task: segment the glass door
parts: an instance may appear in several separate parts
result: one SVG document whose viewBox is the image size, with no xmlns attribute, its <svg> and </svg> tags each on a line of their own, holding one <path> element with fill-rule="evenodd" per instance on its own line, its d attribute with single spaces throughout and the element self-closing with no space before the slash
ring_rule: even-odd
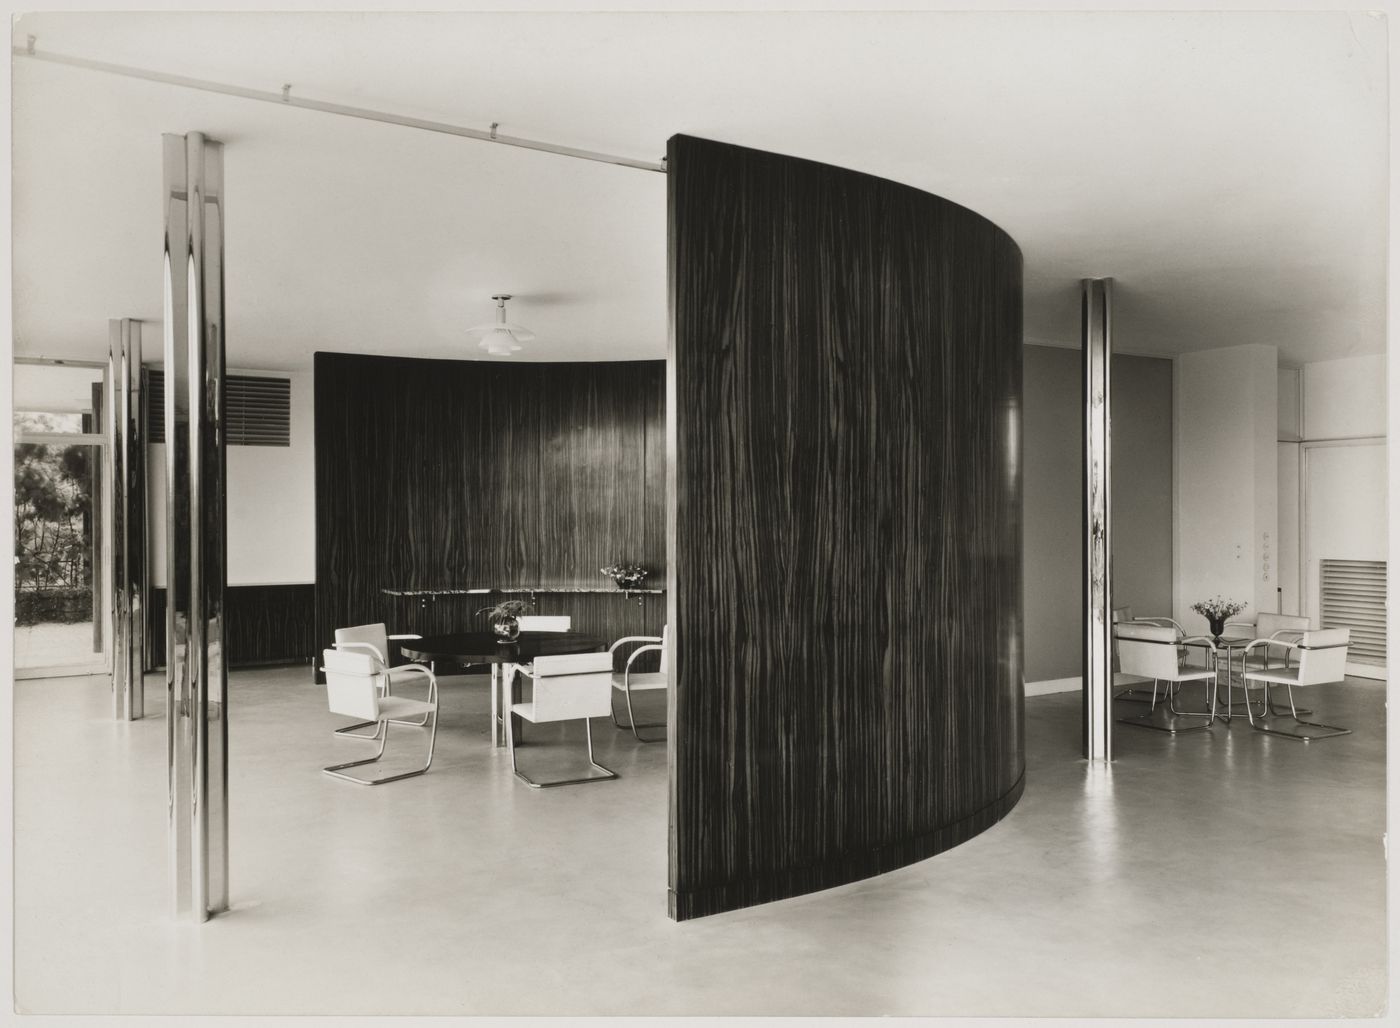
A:
<svg viewBox="0 0 1400 1028">
<path fill-rule="evenodd" d="M 104 487 L 106 444 L 103 426 L 105 367 L 70 364 L 17 362 L 15 367 L 14 458 L 15 673 L 17 678 L 108 673 L 109 604 L 104 565 L 106 525 Z"/>
</svg>

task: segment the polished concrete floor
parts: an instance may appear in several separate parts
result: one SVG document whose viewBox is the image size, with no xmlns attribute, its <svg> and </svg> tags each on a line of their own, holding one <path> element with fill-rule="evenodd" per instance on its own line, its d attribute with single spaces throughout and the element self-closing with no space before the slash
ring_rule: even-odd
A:
<svg viewBox="0 0 1400 1028">
<path fill-rule="evenodd" d="M 600 760 L 623 775 L 613 782 L 533 792 L 511 776 L 506 755 L 489 747 L 482 679 L 444 679 L 438 756 L 429 775 L 371 790 L 332 780 L 316 769 L 361 751 L 366 744 L 332 737 L 323 694 L 303 668 L 234 673 L 230 682 L 232 911 L 202 926 L 174 922 L 167 912 L 165 742 L 160 681 L 151 680 L 147 720 L 114 724 L 105 679 L 22 681 L 15 688 L 15 985 L 19 1011 L 116 1013 L 970 1015 L 1323 1017 L 1378 1014 L 1385 1004 L 1384 685 L 1355 679 L 1308 693 L 1320 719 L 1355 727 L 1355 735 L 1304 744 L 1254 733 L 1241 724 L 1178 736 L 1121 727 L 1112 770 L 1092 770 L 1078 758 L 1078 696 L 1065 694 L 1028 699 L 1026 794 L 1003 823 L 948 853 L 887 875 L 810 896 L 676 925 L 666 919 L 666 752 L 595 721 Z M 556 739 L 536 731 L 520 758 L 539 770 L 582 734 Z M 406 765 L 418 756 L 422 733 L 402 728 L 390 742 Z"/>
</svg>

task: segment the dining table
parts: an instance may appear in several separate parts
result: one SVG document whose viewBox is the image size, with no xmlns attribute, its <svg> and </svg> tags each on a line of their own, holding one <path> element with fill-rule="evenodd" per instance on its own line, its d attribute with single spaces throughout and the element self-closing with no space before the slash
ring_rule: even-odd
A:
<svg viewBox="0 0 1400 1028">
<path fill-rule="evenodd" d="M 438 662 L 449 663 L 463 668 L 475 665 L 489 665 L 491 674 L 491 725 L 493 746 L 500 748 L 506 745 L 504 718 L 509 706 L 513 676 L 507 673 L 510 666 L 530 664 L 536 657 L 603 651 L 606 647 L 602 639 L 582 633 L 569 632 L 521 632 L 517 640 L 506 642 L 492 632 L 466 632 L 402 640 L 399 645 L 401 654 L 413 660 L 428 663 L 436 674 Z"/>
</svg>

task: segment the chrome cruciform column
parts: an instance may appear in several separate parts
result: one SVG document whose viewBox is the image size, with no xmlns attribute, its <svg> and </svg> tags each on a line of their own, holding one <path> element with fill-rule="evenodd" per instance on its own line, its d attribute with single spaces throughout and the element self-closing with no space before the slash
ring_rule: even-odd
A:
<svg viewBox="0 0 1400 1028">
<path fill-rule="evenodd" d="M 112 490 L 111 544 L 112 676 L 114 715 L 118 720 L 137 720 L 144 716 L 144 664 L 147 544 L 147 485 L 144 424 L 142 420 L 141 323 L 128 318 L 109 320 L 109 366 L 106 411 Z"/>
<path fill-rule="evenodd" d="M 223 177 L 221 144 L 192 133 L 164 136 L 165 262 L 164 356 L 167 511 L 167 609 L 166 618 L 170 842 L 175 914 L 201 921 L 228 908 L 227 734 L 224 599 L 226 580 L 226 521 L 224 419 Z"/>
<path fill-rule="evenodd" d="M 1083 581 L 1083 754 L 1090 762 L 1111 760 L 1112 693 L 1111 542 L 1110 464 L 1111 450 L 1110 384 L 1112 279 L 1086 279 L 1082 281 L 1083 407 L 1084 414 Z"/>
</svg>

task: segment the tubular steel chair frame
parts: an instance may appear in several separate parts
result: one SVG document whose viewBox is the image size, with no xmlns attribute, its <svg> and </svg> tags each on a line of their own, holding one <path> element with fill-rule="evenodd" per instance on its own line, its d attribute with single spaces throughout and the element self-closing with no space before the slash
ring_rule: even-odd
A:
<svg viewBox="0 0 1400 1028">
<path fill-rule="evenodd" d="M 427 677 L 429 690 L 427 701 L 414 700 L 380 695 L 375 659 L 370 654 L 336 649 L 324 650 L 322 671 L 326 674 L 328 697 L 332 712 L 347 712 L 342 708 L 353 707 L 350 712 L 360 716 L 375 715 L 373 723 L 378 726 L 373 737 L 355 737 L 380 743 L 373 757 L 340 763 L 321 769 L 329 776 L 361 785 L 376 786 L 425 774 L 432 765 L 438 719 L 437 684 L 432 670 L 418 663 L 401 666 Z M 362 778 L 343 773 L 345 769 L 375 763 L 381 759 L 386 749 L 389 721 L 422 727 L 430 715 L 432 719 L 426 761 L 421 768 L 371 779 Z M 408 715 L 422 713 L 422 723 L 392 717 L 395 710 Z"/>
<path fill-rule="evenodd" d="M 1215 668 L 1215 648 L 1212 641 L 1204 636 L 1180 638 L 1177 627 L 1148 623 L 1144 620 L 1120 623 L 1115 631 L 1123 673 L 1153 680 L 1152 707 L 1146 715 L 1115 719 L 1120 723 L 1176 734 L 1210 728 L 1215 719 L 1217 680 Z M 1209 710 L 1202 712 L 1176 709 L 1175 694 L 1182 682 L 1203 681 L 1208 682 Z M 1151 719 L 1156 706 L 1158 683 L 1167 682 L 1166 697 L 1169 712 L 1174 716 L 1205 717 L 1206 723 L 1183 728 L 1158 724 Z M 1211 667 L 1198 670 L 1182 670 L 1179 649 L 1183 645 L 1199 645 L 1209 650 Z"/>
<path fill-rule="evenodd" d="M 387 642 L 418 639 L 422 636 L 415 634 L 388 634 L 384 623 L 378 623 L 336 629 L 335 649 L 343 651 L 363 651 L 373 656 L 381 667 L 381 677 L 379 688 L 384 696 L 392 695 L 392 680 L 400 668 L 390 666 L 387 656 Z M 362 721 L 333 730 L 334 734 L 350 738 L 374 740 L 380 736 L 380 722 Z M 393 719 L 398 723 L 422 727 L 426 722 L 426 716 L 417 721 Z M 357 734 L 359 730 L 373 725 L 376 731 L 371 735 Z"/>
<path fill-rule="evenodd" d="M 1263 639 L 1278 643 L 1278 647 L 1265 647 L 1262 659 L 1262 667 L 1266 670 L 1271 667 L 1271 651 L 1276 648 L 1284 649 L 1283 666 L 1286 670 L 1290 665 L 1291 651 L 1286 644 L 1299 641 L 1303 632 L 1311 630 L 1311 619 L 1301 615 L 1288 615 L 1260 612 L 1254 622 L 1227 621 L 1225 627 L 1249 628 L 1250 637 L 1256 641 Z M 1266 691 L 1266 704 L 1260 716 L 1281 715 L 1285 712 L 1275 707 L 1272 699 Z M 1247 654 L 1241 654 L 1241 673 L 1249 670 Z M 1270 630 L 1266 627 L 1273 622 L 1267 619 L 1276 619 L 1280 622 L 1292 622 Z M 1311 714 L 1311 710 L 1307 708 L 1296 708 L 1293 714 Z M 1231 706 L 1232 698 L 1228 689 L 1226 692 L 1227 709 Z M 1246 707 L 1248 701 L 1246 688 Z"/>
<path fill-rule="evenodd" d="M 1325 684 L 1344 679 L 1346 653 L 1349 646 L 1349 629 L 1305 630 L 1299 642 L 1287 643 L 1275 638 L 1260 638 L 1249 643 L 1244 652 L 1246 661 L 1250 650 L 1260 645 L 1266 648 L 1283 646 L 1298 657 L 1297 666 L 1289 669 L 1286 658 L 1284 667 L 1242 672 L 1246 699 L 1245 705 L 1251 727 L 1261 732 L 1307 742 L 1311 740 L 1353 734 L 1351 729 L 1303 720 L 1298 714 L 1312 712 L 1305 709 L 1300 711 L 1294 703 L 1292 687 Z M 1322 730 L 1314 735 L 1267 727 L 1268 715 L 1283 716 L 1274 709 L 1268 693 L 1270 685 L 1282 684 L 1288 688 L 1289 714 L 1296 725 Z M 1261 714 L 1257 723 L 1248 699 L 1248 689 L 1251 682 L 1258 682 L 1263 688 L 1265 714 Z M 1319 670 L 1314 670 L 1319 662 L 1324 666 Z"/>
<path fill-rule="evenodd" d="M 637 741 L 644 743 L 665 742 L 666 734 L 656 738 L 642 738 L 637 729 L 667 728 L 667 721 L 642 723 L 637 723 L 632 703 L 632 665 L 639 655 L 650 652 L 657 652 L 661 654 L 660 674 L 668 676 L 664 682 L 649 682 L 635 687 L 640 691 L 655 691 L 669 688 L 668 664 L 666 647 L 667 639 L 665 629 L 662 637 L 639 636 L 624 637 L 613 643 L 608 652 L 612 654 L 622 645 L 638 642 L 643 643 L 630 654 L 625 662 L 620 683 L 614 673 L 612 684 L 613 691 L 623 692 L 629 718 L 626 726 L 618 721 L 614 705 L 610 701 L 610 714 L 616 728 L 629 728 Z"/>
<path fill-rule="evenodd" d="M 1183 644 L 1186 637 L 1185 629 L 1172 618 L 1163 616 L 1133 616 L 1131 607 L 1115 608 L 1113 614 L 1115 631 L 1118 624 L 1142 624 L 1176 628 L 1179 655 L 1184 657 L 1187 649 Z M 1126 688 L 1112 696 L 1115 701 L 1156 704 L 1155 688 L 1152 692 L 1137 687 L 1141 682 L 1125 683 Z M 1141 677 L 1122 672 L 1117 652 L 1117 639 L 1115 634 L 1114 643 L 1114 671 L 1128 678 L 1141 679 Z M 1115 687 L 1119 684 L 1115 674 Z"/>
<path fill-rule="evenodd" d="M 532 665 L 510 665 L 511 673 L 519 673 L 532 680 L 532 701 L 510 704 L 505 712 L 508 745 L 513 773 L 530 787 L 536 789 L 617 779 L 616 773 L 595 760 L 591 730 L 591 716 L 602 716 L 602 710 L 594 710 L 589 701 L 596 703 L 603 689 L 607 688 L 607 701 L 611 709 L 611 652 L 536 657 Z M 534 780 L 519 769 L 512 715 L 517 715 L 533 723 L 575 720 L 584 720 L 589 767 L 603 773 L 572 778 L 543 781 Z M 596 690 L 598 696 L 589 696 L 588 689 Z"/>
</svg>

